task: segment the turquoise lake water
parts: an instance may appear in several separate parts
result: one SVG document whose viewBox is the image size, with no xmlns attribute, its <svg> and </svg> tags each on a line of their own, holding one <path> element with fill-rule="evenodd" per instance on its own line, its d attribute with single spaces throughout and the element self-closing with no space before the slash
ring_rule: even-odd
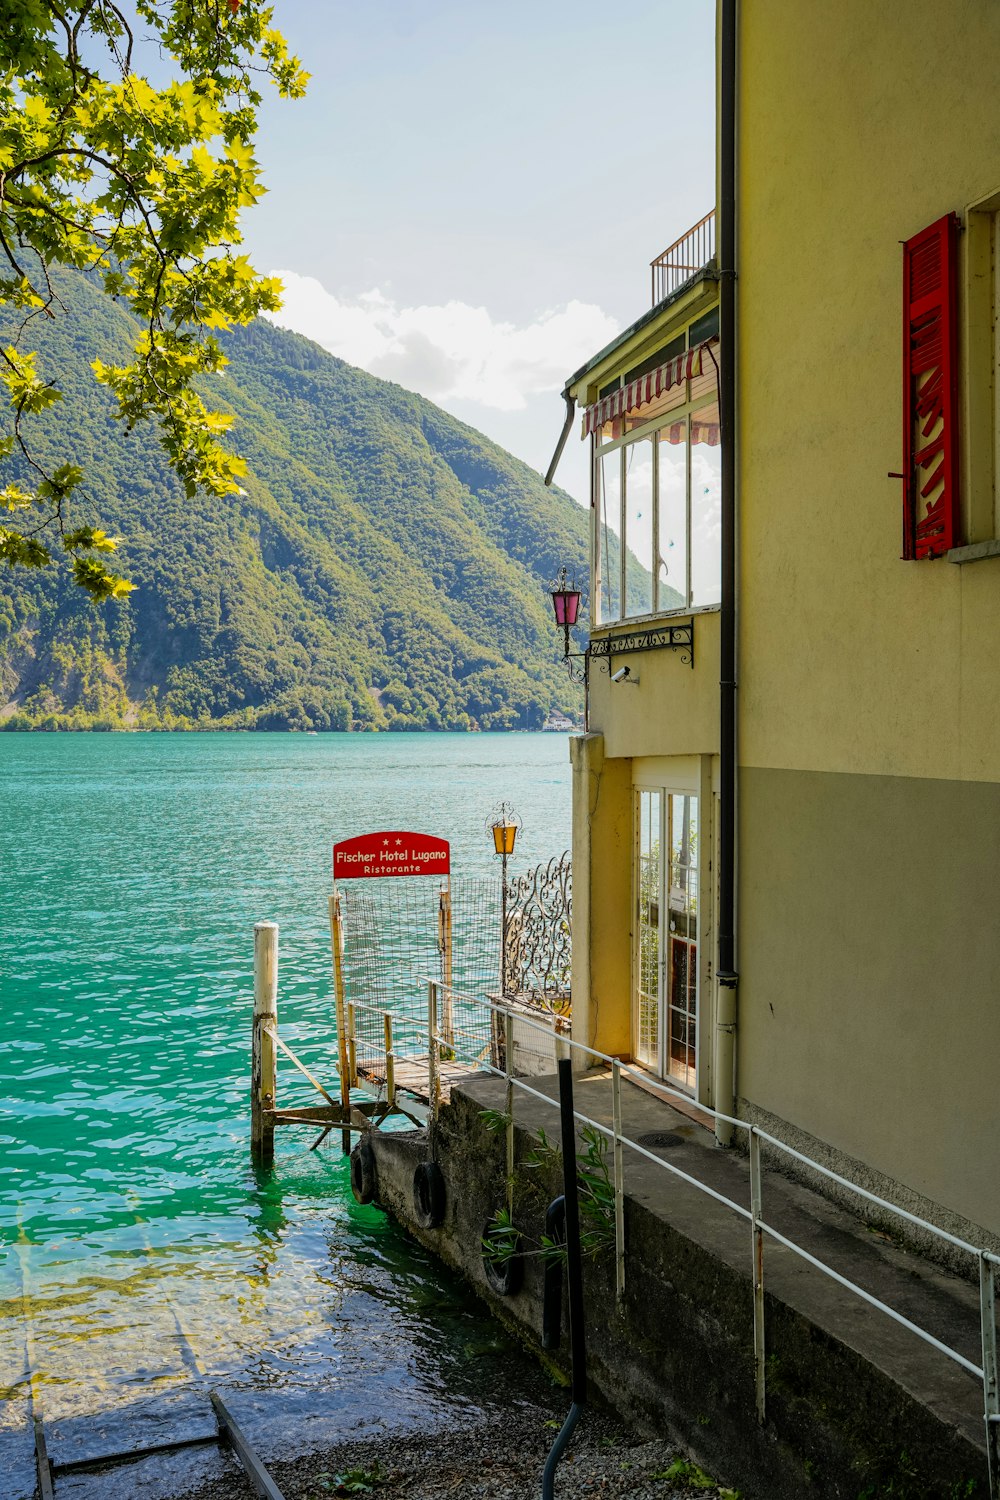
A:
<svg viewBox="0 0 1000 1500">
<path fill-rule="evenodd" d="M 396 1421 L 483 1400 L 483 1359 L 494 1360 L 485 1383 L 501 1387 L 518 1356 L 472 1303 L 376 1211 L 355 1205 L 337 1142 L 311 1152 L 309 1131 L 279 1130 L 274 1172 L 254 1173 L 247 1150 L 253 922 L 272 918 L 281 928 L 280 1029 L 308 1065 L 332 1082 L 333 1025 L 327 904 L 333 841 L 379 828 L 420 830 L 450 839 L 455 874 L 496 875 L 484 822 L 501 798 L 514 804 L 523 821 L 514 870 L 558 855 L 569 845 L 570 787 L 567 741 L 562 735 L 0 735 L 0 992 L 4 1025 L 0 1059 L 0 1432 L 23 1428 L 30 1368 L 47 1415 L 69 1421 L 125 1403 L 226 1382 L 249 1392 L 282 1391 L 286 1414 L 323 1389 L 331 1431 L 385 1417 L 386 1399 Z"/>
</svg>

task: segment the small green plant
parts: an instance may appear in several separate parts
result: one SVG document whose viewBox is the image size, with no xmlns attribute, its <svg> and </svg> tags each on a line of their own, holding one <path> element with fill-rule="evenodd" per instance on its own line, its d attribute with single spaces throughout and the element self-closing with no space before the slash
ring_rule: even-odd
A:
<svg viewBox="0 0 1000 1500">
<path fill-rule="evenodd" d="M 371 1469 L 355 1468 L 336 1473 L 323 1473 L 316 1476 L 316 1481 L 325 1492 L 338 1496 L 346 1496 L 368 1494 L 383 1483 L 382 1469 L 376 1463 Z"/>
<path fill-rule="evenodd" d="M 584 1147 L 577 1157 L 577 1171 L 581 1253 L 594 1257 L 614 1241 L 614 1193 L 608 1161 L 607 1140 L 596 1128 L 588 1126 L 581 1131 Z M 502 1206 L 496 1210 L 481 1242 L 484 1255 L 498 1265 L 516 1254 L 539 1255 L 549 1261 L 562 1261 L 566 1254 L 565 1243 L 543 1233 L 536 1248 L 525 1249 L 522 1235 L 514 1226 L 509 1208 Z M 526 1170 L 538 1172 L 561 1165 L 562 1155 L 558 1147 L 540 1129 L 538 1145 L 522 1164 Z M 479 1115 L 488 1130 L 497 1134 L 507 1128 L 509 1116 L 499 1111 L 483 1109 Z"/>
<path fill-rule="evenodd" d="M 651 1478 L 678 1481 L 693 1489 L 709 1490 L 717 1487 L 714 1479 L 692 1461 L 677 1457 L 665 1470 L 654 1472 Z"/>
<path fill-rule="evenodd" d="M 496 1264 L 501 1264 L 520 1252 L 520 1234 L 514 1225 L 509 1209 L 504 1205 L 496 1210 L 492 1219 L 489 1223 L 481 1243 L 483 1255 Z"/>
<path fill-rule="evenodd" d="M 609 1170 L 607 1140 L 595 1127 L 585 1126 L 581 1133 L 585 1148 L 577 1155 L 577 1171 L 581 1250 L 584 1255 L 596 1255 L 614 1241 L 614 1191 Z M 549 1168 L 561 1161 L 561 1152 L 546 1136 L 544 1130 L 540 1130 L 538 1146 L 524 1164 L 530 1170 Z M 565 1254 L 565 1246 L 543 1235 L 541 1243 L 543 1254 L 551 1258 L 562 1258 Z"/>
<path fill-rule="evenodd" d="M 480 1118 L 486 1129 L 495 1134 L 505 1132 L 510 1122 L 510 1117 L 505 1112 L 486 1108 L 479 1111 Z"/>
</svg>

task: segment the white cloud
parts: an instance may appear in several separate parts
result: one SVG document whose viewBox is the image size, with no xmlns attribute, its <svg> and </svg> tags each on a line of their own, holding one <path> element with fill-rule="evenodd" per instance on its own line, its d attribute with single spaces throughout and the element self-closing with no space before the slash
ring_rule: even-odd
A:
<svg viewBox="0 0 1000 1500">
<path fill-rule="evenodd" d="M 597 306 L 576 301 L 544 312 L 523 326 L 495 320 L 487 309 L 456 301 L 436 306 L 401 307 L 378 289 L 342 301 L 328 292 L 317 279 L 285 271 L 277 272 L 286 287 L 282 309 L 271 316 L 274 323 L 306 335 L 336 355 L 380 377 L 394 381 L 443 404 L 458 400 L 503 413 L 524 410 L 536 396 L 560 391 L 567 376 L 599 350 L 618 332 L 617 324 Z"/>
</svg>

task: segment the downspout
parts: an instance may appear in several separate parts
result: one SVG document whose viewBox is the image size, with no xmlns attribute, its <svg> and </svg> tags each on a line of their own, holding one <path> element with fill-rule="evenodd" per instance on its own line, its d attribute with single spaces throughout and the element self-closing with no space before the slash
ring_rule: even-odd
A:
<svg viewBox="0 0 1000 1500">
<path fill-rule="evenodd" d="M 735 1053 L 738 975 L 736 967 L 736 693 L 737 682 L 736 575 L 736 134 L 737 0 L 721 0 L 720 69 L 720 192 L 719 217 L 720 336 L 722 354 L 719 391 L 722 446 L 721 501 L 722 512 L 720 646 L 720 766 L 718 981 L 715 1070 L 717 1111 L 732 1117 L 735 1105 Z M 732 1145 L 733 1126 L 717 1120 L 716 1137 L 719 1145 Z"/>
<path fill-rule="evenodd" d="M 567 441 L 575 414 L 576 400 L 565 390 L 563 394 L 567 409 L 564 423 L 555 452 L 543 480 L 545 486 L 550 487 Z"/>
</svg>

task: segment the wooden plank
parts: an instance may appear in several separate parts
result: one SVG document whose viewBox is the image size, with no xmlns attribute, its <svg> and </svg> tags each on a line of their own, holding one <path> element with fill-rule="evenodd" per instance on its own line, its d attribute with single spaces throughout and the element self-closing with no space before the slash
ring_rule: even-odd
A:
<svg viewBox="0 0 1000 1500">
<path fill-rule="evenodd" d="M 210 1392 L 210 1399 L 219 1422 L 220 1432 L 236 1453 L 252 1485 L 262 1500 L 284 1500 L 283 1495 L 254 1451 L 248 1440 L 216 1392 Z"/>
<path fill-rule="evenodd" d="M 33 1417 L 36 1469 L 38 1482 L 39 1500 L 54 1500 L 52 1467 L 48 1458 L 42 1418 L 37 1414 Z"/>
<path fill-rule="evenodd" d="M 316 1106 L 306 1105 L 264 1112 L 274 1124 L 291 1123 L 310 1123 L 333 1126 L 344 1124 L 359 1116 L 360 1122 L 358 1128 L 367 1123 L 370 1117 L 380 1115 L 384 1110 L 384 1101 L 366 1100 L 352 1102 L 349 1114 L 345 1117 L 342 1106 L 338 1104 L 331 1106 Z"/>
<path fill-rule="evenodd" d="M 281 1038 L 275 1031 L 274 1039 L 279 1047 L 313 1086 L 330 1105 L 335 1107 L 337 1103 L 286 1043 Z"/>
<path fill-rule="evenodd" d="M 339 1125 L 344 1121 L 345 1117 L 341 1104 L 330 1106 L 325 1105 L 289 1107 L 266 1112 L 275 1125 L 292 1122 L 300 1122 Z"/>
</svg>

